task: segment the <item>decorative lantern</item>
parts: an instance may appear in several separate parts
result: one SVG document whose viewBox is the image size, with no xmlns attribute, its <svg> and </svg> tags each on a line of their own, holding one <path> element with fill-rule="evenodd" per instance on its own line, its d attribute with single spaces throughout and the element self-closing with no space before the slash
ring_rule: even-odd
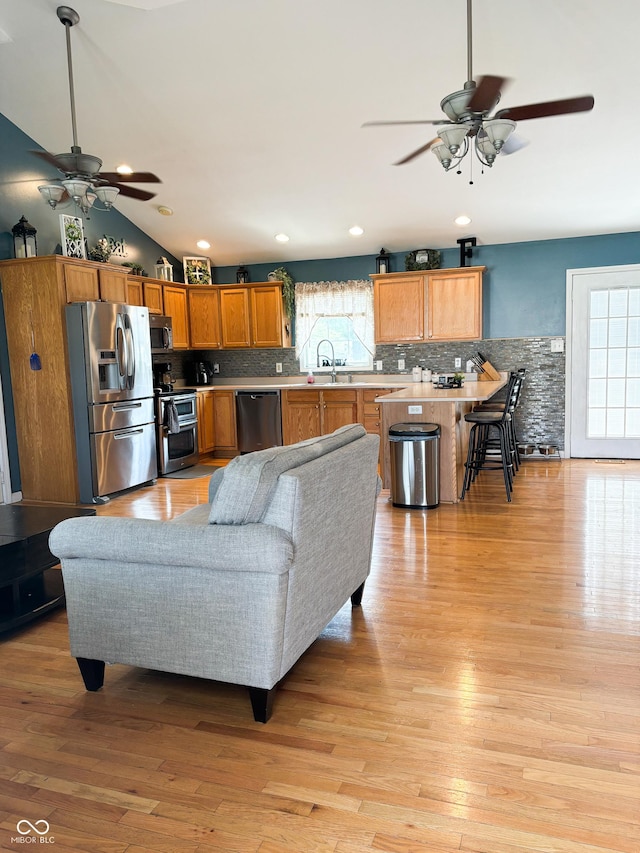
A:
<svg viewBox="0 0 640 853">
<path fill-rule="evenodd" d="M 242 265 L 237 268 L 236 275 L 236 279 L 237 283 L 241 284 L 245 284 L 249 282 L 249 270 L 244 266 Z"/>
<path fill-rule="evenodd" d="M 390 256 L 383 247 L 381 248 L 380 253 L 376 258 L 376 272 L 379 274 L 385 274 L 390 272 Z"/>
<path fill-rule="evenodd" d="M 18 223 L 12 229 L 15 258 L 27 258 L 37 256 L 36 228 L 30 225 L 23 214 Z"/>
<path fill-rule="evenodd" d="M 155 265 L 155 278 L 164 281 L 173 282 L 173 268 L 165 257 L 161 257 Z"/>
</svg>

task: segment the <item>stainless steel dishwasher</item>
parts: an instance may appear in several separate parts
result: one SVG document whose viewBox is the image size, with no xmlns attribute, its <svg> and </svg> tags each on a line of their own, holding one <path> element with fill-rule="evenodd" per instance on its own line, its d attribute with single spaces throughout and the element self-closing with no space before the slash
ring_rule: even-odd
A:
<svg viewBox="0 0 640 853">
<path fill-rule="evenodd" d="M 282 445 L 282 432 L 280 391 L 274 390 L 265 391 L 257 390 L 249 391 L 236 391 L 236 406 L 239 453 L 246 453 Z"/>
</svg>

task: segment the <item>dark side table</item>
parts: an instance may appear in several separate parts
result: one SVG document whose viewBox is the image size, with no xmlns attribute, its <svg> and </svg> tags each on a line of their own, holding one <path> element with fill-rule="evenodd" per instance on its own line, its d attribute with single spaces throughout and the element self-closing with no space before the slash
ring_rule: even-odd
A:
<svg viewBox="0 0 640 853">
<path fill-rule="evenodd" d="M 54 526 L 66 518 L 96 515 L 96 509 L 46 504 L 40 505 L 5 504 L 0 506 L 0 633 L 16 628 L 64 603 L 64 590 L 61 570 L 57 569 L 58 560 L 48 549 L 48 537 Z"/>
</svg>

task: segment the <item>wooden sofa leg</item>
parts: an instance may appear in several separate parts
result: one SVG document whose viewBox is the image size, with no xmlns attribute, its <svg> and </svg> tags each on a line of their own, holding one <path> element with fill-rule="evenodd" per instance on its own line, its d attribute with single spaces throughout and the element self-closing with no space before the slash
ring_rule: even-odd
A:
<svg viewBox="0 0 640 853">
<path fill-rule="evenodd" d="M 255 722 L 267 723 L 272 713 L 274 699 L 276 691 L 276 686 L 270 689 L 266 689 L 253 687 L 249 687 L 250 696 Z"/>
<path fill-rule="evenodd" d="M 104 680 L 105 662 L 100 660 L 88 659 L 78 657 L 76 658 L 86 689 L 93 692 L 98 690 L 104 685 Z"/>
<path fill-rule="evenodd" d="M 354 592 L 351 596 L 351 602 L 353 607 L 361 606 L 362 599 L 365 583 L 363 582 Z"/>
</svg>

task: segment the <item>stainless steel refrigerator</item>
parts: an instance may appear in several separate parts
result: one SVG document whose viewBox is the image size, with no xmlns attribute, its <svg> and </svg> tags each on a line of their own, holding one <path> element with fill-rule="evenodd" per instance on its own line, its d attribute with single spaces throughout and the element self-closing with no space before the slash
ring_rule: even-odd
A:
<svg viewBox="0 0 640 853">
<path fill-rule="evenodd" d="M 69 365 L 73 403 L 80 501 L 84 503 L 104 503 L 111 494 L 154 480 L 157 476 L 153 386 L 148 308 L 103 302 L 87 302 L 67 304 L 66 312 Z"/>
</svg>

